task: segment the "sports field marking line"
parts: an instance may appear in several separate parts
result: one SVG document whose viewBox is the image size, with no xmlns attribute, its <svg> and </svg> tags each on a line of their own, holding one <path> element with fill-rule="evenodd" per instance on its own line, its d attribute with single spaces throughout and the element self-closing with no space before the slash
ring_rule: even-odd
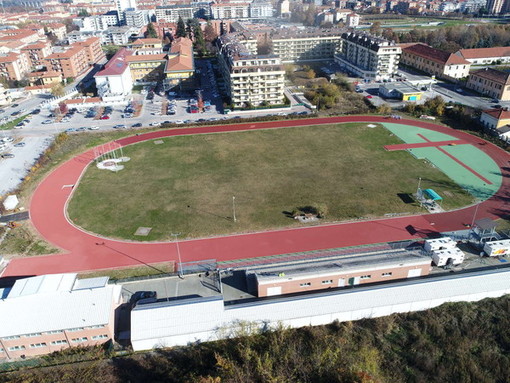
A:
<svg viewBox="0 0 510 383">
<path fill-rule="evenodd" d="M 461 140 L 447 140 L 449 141 L 444 141 L 430 142 L 430 141 L 419 143 L 409 143 L 399 144 L 385 145 L 384 147 L 387 151 L 391 151 L 404 150 L 416 148 L 425 148 L 441 146 L 446 146 L 454 144 L 454 145 L 458 145 L 469 144 L 465 141 Z"/>
<path fill-rule="evenodd" d="M 437 149 L 452 159 L 460 165 L 469 171 L 476 176 L 481 180 L 487 184 L 492 186 L 492 182 L 487 179 L 470 167 L 452 155 L 442 148 L 441 147 L 437 147 Z"/>
</svg>

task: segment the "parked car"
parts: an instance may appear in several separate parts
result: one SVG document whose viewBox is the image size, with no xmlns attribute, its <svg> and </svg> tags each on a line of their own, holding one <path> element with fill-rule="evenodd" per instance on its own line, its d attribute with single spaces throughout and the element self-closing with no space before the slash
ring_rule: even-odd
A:
<svg viewBox="0 0 510 383">
<path fill-rule="evenodd" d="M 100 120 L 107 120 L 111 118 L 107 115 L 102 115 L 100 118 Z"/>
<path fill-rule="evenodd" d="M 10 106 L 14 108 L 19 106 L 19 104 L 15 103 Z"/>
<path fill-rule="evenodd" d="M 39 114 L 41 111 L 40 109 L 34 109 L 32 112 L 33 115 Z"/>
<path fill-rule="evenodd" d="M 27 144 L 24 142 L 20 142 L 18 143 L 17 143 L 13 146 L 16 147 L 23 147 Z"/>
<path fill-rule="evenodd" d="M 14 158 L 15 156 L 15 155 L 11 153 L 7 153 L 2 155 L 1 154 L 1 158 L 7 159 L 8 158 Z"/>
<path fill-rule="evenodd" d="M 94 126 L 92 127 L 87 128 L 90 130 L 99 130 L 99 126 Z"/>
<path fill-rule="evenodd" d="M 133 128 L 142 127 L 142 124 L 140 123 L 136 123 L 132 125 Z"/>
<path fill-rule="evenodd" d="M 42 124 L 50 124 L 54 121 L 48 119 L 48 120 L 43 121 Z"/>
<path fill-rule="evenodd" d="M 5 142 L 4 143 L 12 142 L 15 140 L 11 137 L 4 137 L 1 141 Z"/>
</svg>

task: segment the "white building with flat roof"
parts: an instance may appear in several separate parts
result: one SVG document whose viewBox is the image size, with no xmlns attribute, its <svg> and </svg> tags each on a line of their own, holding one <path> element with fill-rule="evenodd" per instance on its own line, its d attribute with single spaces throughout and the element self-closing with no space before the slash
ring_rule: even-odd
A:
<svg viewBox="0 0 510 383">
<path fill-rule="evenodd" d="M 2 321 L 0 328 L 0 359 L 13 359 L 44 354 L 70 347 L 96 345 L 114 338 L 115 310 L 122 302 L 120 285 L 108 285 L 108 277 L 77 279 L 77 273 L 44 275 L 17 280 L 11 288 L 3 291 L 0 295 L 6 297 L 0 300 L 0 317 Z"/>
</svg>

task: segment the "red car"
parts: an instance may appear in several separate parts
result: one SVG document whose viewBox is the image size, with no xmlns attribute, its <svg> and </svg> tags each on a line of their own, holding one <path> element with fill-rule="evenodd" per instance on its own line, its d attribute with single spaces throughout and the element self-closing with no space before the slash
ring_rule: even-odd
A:
<svg viewBox="0 0 510 383">
<path fill-rule="evenodd" d="M 108 115 L 104 115 L 100 117 L 100 120 L 108 120 L 110 117 Z"/>
<path fill-rule="evenodd" d="M 372 97 L 372 95 L 367 95 L 366 97 L 367 99 L 371 99 Z"/>
</svg>

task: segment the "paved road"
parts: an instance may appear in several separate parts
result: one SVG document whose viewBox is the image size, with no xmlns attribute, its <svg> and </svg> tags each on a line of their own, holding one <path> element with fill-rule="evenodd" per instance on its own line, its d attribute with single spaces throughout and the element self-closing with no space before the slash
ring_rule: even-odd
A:
<svg viewBox="0 0 510 383">
<path fill-rule="evenodd" d="M 510 202 L 507 197 L 510 185 L 508 162 L 510 155 L 501 149 L 474 136 L 423 121 L 400 120 L 391 122 L 415 125 L 437 131 L 444 132 L 476 146 L 493 158 L 500 168 L 503 175 L 503 180 L 500 190 L 488 200 L 473 206 L 451 212 L 338 224 L 191 240 L 179 242 L 182 262 L 212 259 L 223 261 L 350 246 L 425 237 L 438 232 L 465 229 L 465 225 L 472 222 L 474 215 L 478 218 L 496 218 L 504 216 L 510 211 Z M 64 254 L 16 259 L 12 260 L 5 272 L 4 276 L 56 273 L 111 268 L 177 261 L 178 255 L 175 243 L 140 243 L 107 239 L 85 232 L 71 224 L 65 216 L 65 205 L 72 192 L 72 188 L 63 185 L 76 185 L 83 170 L 93 159 L 93 148 L 59 166 L 38 186 L 32 198 L 30 208 L 32 222 L 41 235 L 53 244 L 65 250 Z M 369 116 L 350 116 L 261 123 L 253 123 L 225 126 L 162 130 L 122 139 L 116 142 L 122 146 L 145 140 L 171 136 L 203 133 L 265 129 L 306 125 L 362 121 L 369 122 L 386 122 L 384 118 Z"/>
</svg>

